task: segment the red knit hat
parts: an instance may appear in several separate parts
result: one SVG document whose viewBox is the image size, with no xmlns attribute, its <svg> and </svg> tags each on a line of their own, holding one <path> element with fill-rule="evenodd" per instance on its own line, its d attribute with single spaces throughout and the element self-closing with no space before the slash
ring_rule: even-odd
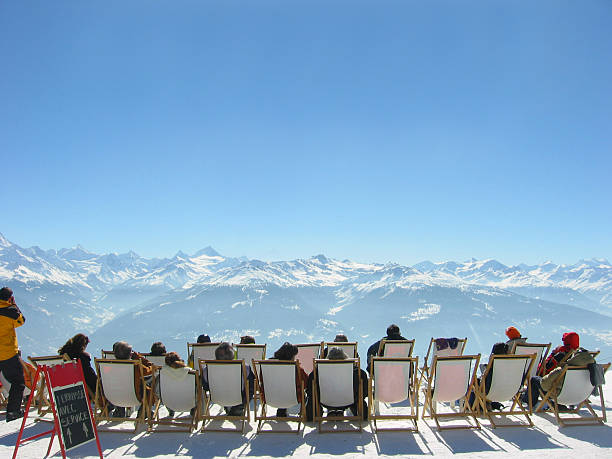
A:
<svg viewBox="0 0 612 459">
<path fill-rule="evenodd" d="M 519 331 L 513 326 L 511 326 L 507 328 L 505 332 L 506 336 L 511 340 L 514 339 L 521 338 L 521 335 Z"/>
<path fill-rule="evenodd" d="M 562 337 L 562 340 L 564 344 L 572 349 L 577 349 L 579 346 L 579 336 L 577 333 L 573 332 L 567 332 L 569 333 L 564 333 Z"/>
</svg>

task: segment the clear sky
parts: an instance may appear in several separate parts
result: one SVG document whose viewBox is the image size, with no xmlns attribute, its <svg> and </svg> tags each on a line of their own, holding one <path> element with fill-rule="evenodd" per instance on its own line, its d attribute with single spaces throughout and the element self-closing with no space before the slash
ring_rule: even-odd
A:
<svg viewBox="0 0 612 459">
<path fill-rule="evenodd" d="M 2 222 L 0 232 L 17 244 L 57 248 L 80 244 L 97 252 L 134 250 L 144 256 L 172 256 L 179 248 L 189 253 L 210 244 L 223 254 L 272 260 L 305 257 L 320 253 L 336 258 L 409 264 L 419 261 L 494 257 L 507 264 L 552 260 L 562 264 L 593 256 L 612 257 L 612 1 L 597 1 L 298 1 L 88 1 L 0 1 L 0 138 Z"/>
</svg>

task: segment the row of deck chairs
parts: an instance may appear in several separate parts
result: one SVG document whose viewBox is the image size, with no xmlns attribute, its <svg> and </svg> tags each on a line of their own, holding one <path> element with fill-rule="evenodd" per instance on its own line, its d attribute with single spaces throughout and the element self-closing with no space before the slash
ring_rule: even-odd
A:
<svg viewBox="0 0 612 459">
<path fill-rule="evenodd" d="M 432 338 L 423 366 L 419 369 L 418 358 L 411 356 L 415 340 L 382 343 L 379 356 L 371 359 L 368 391 L 369 417 L 377 432 L 395 420 L 409 420 L 410 426 L 398 429 L 418 431 L 419 391 L 425 396 L 422 418 L 432 418 L 438 429 L 455 428 L 480 428 L 479 416 L 487 417 L 493 427 L 506 426 L 495 421 L 499 415 L 517 415 L 525 417 L 529 426 L 533 425 L 530 416 L 534 410 L 541 413 L 548 406 L 560 424 L 606 422 L 606 416 L 603 395 L 600 390 L 602 414 L 597 416 L 588 399 L 593 390 L 587 367 L 567 367 L 555 388 L 542 396 L 542 402 L 536 407 L 523 407 L 519 399 L 520 390 L 529 389 L 529 379 L 537 370 L 538 364 L 545 360 L 551 344 L 519 344 L 512 349 L 513 355 L 493 355 L 482 372 L 479 384 L 476 378 L 481 355 L 462 355 L 468 339 L 461 340 L 456 348 L 437 350 Z M 255 375 L 255 394 L 254 409 L 259 433 L 268 421 L 297 421 L 297 433 L 305 418 L 303 387 L 300 398 L 296 393 L 297 363 L 265 359 L 265 345 L 237 345 L 238 360 L 226 361 L 213 360 L 217 343 L 188 344 L 188 352 L 193 354 L 197 367 L 183 381 L 165 380 L 163 372 L 159 372 L 159 399 L 153 396 L 154 390 L 139 395 L 134 388 L 136 379 L 145 388 L 142 368 L 138 360 L 94 359 L 100 382 L 94 398 L 96 405 L 96 419 L 99 423 L 126 420 L 134 423 L 135 431 L 142 424 L 152 431 L 182 428 L 192 432 L 202 420 L 202 430 L 216 430 L 214 421 L 238 421 L 241 432 L 250 418 L 249 403 L 243 416 L 229 416 L 223 412 L 213 413 L 213 406 L 234 406 L 242 403 L 242 387 L 248 393 L 248 380 L 245 362 L 250 362 Z M 342 420 L 356 422 L 360 431 L 363 414 L 359 402 L 357 416 L 324 417 L 320 406 L 345 406 L 353 403 L 353 369 L 359 366 L 356 343 L 318 343 L 298 346 L 298 361 L 307 372 L 314 371 L 318 390 L 313 389 L 315 411 L 314 418 L 321 432 L 324 423 Z M 136 418 L 112 418 L 108 401 L 116 406 L 130 407 L 143 406 Z M 351 359 L 342 361 L 319 359 L 326 346 L 343 348 Z M 576 406 L 575 414 L 585 407 L 591 415 L 587 418 L 562 418 L 558 409 L 559 404 Z M 163 418 L 160 414 L 161 403 L 176 412 L 187 412 L 193 409 L 193 416 L 178 418 Z M 271 414 L 271 410 L 296 406 L 300 407 L 297 415 L 280 418 Z M 61 356 L 30 358 L 35 365 L 59 363 Z M 508 402 L 512 403 L 508 410 L 492 413 L 487 402 Z M 206 366 L 210 391 L 202 391 L 200 377 Z M 41 387 L 37 395 L 40 400 L 39 411 L 44 412 L 46 392 Z M 403 409 L 381 412 L 380 405 L 390 406 L 401 403 Z M 164 357 L 145 356 L 156 365 L 162 368 Z M 445 421 L 463 417 L 467 423 L 448 425 Z M 486 391 L 485 380 L 492 371 L 491 385 Z M 103 351 L 103 357 L 114 357 L 111 352 Z M 444 412 L 438 411 L 441 405 L 446 405 Z M 468 403 L 473 392 L 474 403 Z"/>
</svg>

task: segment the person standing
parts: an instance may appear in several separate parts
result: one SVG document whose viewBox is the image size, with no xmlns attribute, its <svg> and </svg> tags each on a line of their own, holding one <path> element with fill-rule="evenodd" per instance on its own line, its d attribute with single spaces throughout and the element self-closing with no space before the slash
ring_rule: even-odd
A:
<svg viewBox="0 0 612 459">
<path fill-rule="evenodd" d="M 11 384 L 7 405 L 6 423 L 23 417 L 24 413 L 21 406 L 25 384 L 22 365 L 20 359 L 17 339 L 15 328 L 24 324 L 25 318 L 16 304 L 12 290 L 7 287 L 3 287 L 0 291 L 0 370 Z"/>
</svg>

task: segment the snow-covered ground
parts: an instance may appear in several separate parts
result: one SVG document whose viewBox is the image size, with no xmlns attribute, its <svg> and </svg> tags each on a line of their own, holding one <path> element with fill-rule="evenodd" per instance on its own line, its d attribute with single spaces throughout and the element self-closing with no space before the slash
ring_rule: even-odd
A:
<svg viewBox="0 0 612 459">
<path fill-rule="evenodd" d="M 100 439 L 105 457 L 126 458 L 186 456 L 191 457 L 229 457 L 248 456 L 261 457 L 308 456 L 323 457 L 334 456 L 353 457 L 376 456 L 423 456 L 428 455 L 443 456 L 460 455 L 480 458 L 507 455 L 526 457 L 612 457 L 612 420 L 601 426 L 580 426 L 559 428 L 550 415 L 533 415 L 535 428 L 516 427 L 491 429 L 484 420 L 482 431 L 465 430 L 438 432 L 428 423 L 419 420 L 419 433 L 397 432 L 373 433 L 369 425 L 360 433 L 320 434 L 313 425 L 308 425 L 299 435 L 270 433 L 256 435 L 255 422 L 251 422 L 244 435 L 232 433 L 147 433 L 142 430 L 137 434 L 125 433 L 100 433 Z M 4 423 L 3 418 L 0 422 L 0 457 L 11 457 L 21 422 Z M 18 458 L 39 458 L 44 456 L 49 440 L 49 436 L 33 441 L 20 447 Z M 68 453 L 68 457 L 93 457 L 97 453 L 95 444 L 91 443 L 77 448 Z M 31 435 L 49 428 L 49 424 L 28 422 L 25 434 Z M 612 406 L 612 383 L 608 382 L 604 390 L 607 405 Z M 51 456 L 60 456 L 57 439 L 51 451 Z"/>
</svg>

